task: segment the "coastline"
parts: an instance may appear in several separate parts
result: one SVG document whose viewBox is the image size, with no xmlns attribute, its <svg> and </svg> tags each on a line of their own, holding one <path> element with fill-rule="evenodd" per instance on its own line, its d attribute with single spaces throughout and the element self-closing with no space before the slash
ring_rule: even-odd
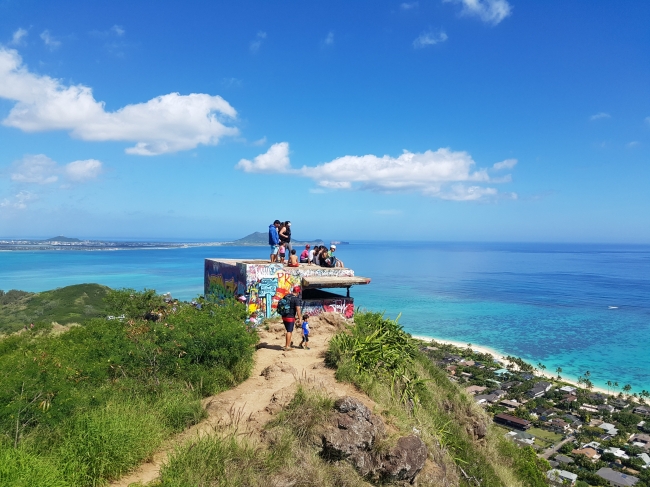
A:
<svg viewBox="0 0 650 487">
<path fill-rule="evenodd" d="M 489 347 L 472 343 L 470 348 L 474 351 L 484 354 L 489 354 L 493 356 L 497 362 L 501 363 L 505 366 L 509 361 L 505 358 L 509 355 Z M 415 339 L 427 342 L 429 342 L 433 340 L 439 343 L 450 345 L 460 348 L 467 348 L 467 344 L 459 341 L 451 340 L 419 335 L 410 335 Z M 577 379 L 563 376 L 560 380 L 577 388 L 581 388 L 581 384 L 578 384 Z M 534 374 L 540 377 L 557 380 L 557 376 L 551 373 L 537 370 Z M 604 388 L 596 385 L 591 389 L 595 392 L 599 392 L 611 396 L 615 396 L 616 395 Z"/>
</svg>

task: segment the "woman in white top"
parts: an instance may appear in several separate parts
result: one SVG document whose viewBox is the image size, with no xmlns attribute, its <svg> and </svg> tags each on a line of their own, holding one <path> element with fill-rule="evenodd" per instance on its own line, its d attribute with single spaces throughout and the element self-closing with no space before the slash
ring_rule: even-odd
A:
<svg viewBox="0 0 650 487">
<path fill-rule="evenodd" d="M 313 260 L 313 263 L 319 266 L 320 266 L 320 250 L 321 252 L 320 246 L 316 246 L 314 250 L 313 257 L 312 262 Z"/>
</svg>

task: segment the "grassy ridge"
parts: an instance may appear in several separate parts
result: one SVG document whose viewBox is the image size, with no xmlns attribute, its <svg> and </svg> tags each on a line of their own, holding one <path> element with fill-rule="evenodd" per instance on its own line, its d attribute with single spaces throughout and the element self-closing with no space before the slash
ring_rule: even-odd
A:
<svg viewBox="0 0 650 487">
<path fill-rule="evenodd" d="M 40 293 L 29 293 L 13 290 L 0 294 L 0 333 L 11 333 L 19 330 L 30 323 L 41 324 L 48 324 L 55 322 L 60 324 L 81 323 L 89 319 L 106 315 L 106 305 L 104 299 L 110 291 L 108 287 L 96 284 L 80 284 Z"/>
<path fill-rule="evenodd" d="M 483 486 L 540 487 L 548 485 L 543 473 L 547 467 L 530 448 L 520 449 L 503 437 L 503 432 L 492 425 L 486 414 L 419 350 L 416 342 L 395 322 L 375 313 L 356 313 L 354 326 L 332 338 L 327 355 L 328 364 L 336 368 L 337 379 L 352 383 L 369 395 L 378 404 L 378 409 L 393 438 L 417 433 L 427 445 L 432 461 L 418 476 L 417 484 L 421 486 Z M 179 447 L 162 470 L 158 487 L 201 485 L 242 487 L 246 486 L 287 485 L 360 486 L 389 485 L 362 478 L 347 461 L 330 462 L 319 455 L 322 445 L 319 434 L 332 410 L 333 400 L 315 386 L 310 389 L 299 387 L 291 403 L 266 426 L 264 442 L 256 443 L 239 435 L 236 429 L 229 434 L 206 436 Z M 473 433 L 477 425 L 484 426 L 484 438 L 476 439 Z"/>
<path fill-rule="evenodd" d="M 10 335 L 0 342 L 0 485 L 78 486 L 99 485 L 107 479 L 116 478 L 147 458 L 167 436 L 199 421 L 205 415 L 200 403 L 201 397 L 226 389 L 247 378 L 251 369 L 256 334 L 246 329 L 243 323 L 245 307 L 235 303 L 219 306 L 207 304 L 200 310 L 183 303 L 171 303 L 161 310 L 162 299 L 150 291 L 139 293 L 132 290 L 109 291 L 105 302 L 108 312 L 115 314 L 127 313 L 128 318 L 123 321 L 96 318 L 63 334 L 53 336 L 47 332 Z M 152 310 L 160 312 L 163 319 L 156 322 L 143 319 Z"/>
</svg>

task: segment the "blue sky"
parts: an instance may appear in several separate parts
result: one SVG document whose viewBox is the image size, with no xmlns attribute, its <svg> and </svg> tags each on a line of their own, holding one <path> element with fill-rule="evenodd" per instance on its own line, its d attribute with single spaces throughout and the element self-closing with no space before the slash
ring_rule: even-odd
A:
<svg viewBox="0 0 650 487">
<path fill-rule="evenodd" d="M 597 1 L 438 0 L 405 2 L 132 2 L 0 0 L 0 237 L 53 236 L 202 239 L 234 238 L 265 228 L 275 218 L 292 220 L 296 237 L 339 239 L 600 242 L 650 243 L 650 3 Z"/>
</svg>

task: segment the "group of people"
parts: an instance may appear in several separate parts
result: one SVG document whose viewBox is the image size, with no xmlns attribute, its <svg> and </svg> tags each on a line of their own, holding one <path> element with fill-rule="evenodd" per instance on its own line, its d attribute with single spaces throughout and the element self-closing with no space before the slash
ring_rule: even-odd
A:
<svg viewBox="0 0 650 487">
<path fill-rule="evenodd" d="M 342 261 L 341 263 L 334 254 L 336 250 L 336 245 L 331 245 L 329 249 L 323 245 L 316 245 L 312 250 L 309 243 L 301 253 L 299 261 L 301 263 L 312 264 L 324 267 L 343 267 Z"/>
<path fill-rule="evenodd" d="M 299 267 L 300 263 L 318 265 L 324 267 L 343 267 L 342 261 L 338 260 L 334 253 L 336 250 L 336 245 L 331 245 L 329 249 L 326 246 L 316 245 L 312 250 L 310 244 L 307 244 L 299 257 L 291 242 L 291 221 L 282 222 L 276 219 L 269 227 L 269 244 L 271 248 L 270 261 L 276 263 L 286 264 L 290 267 Z"/>
</svg>

